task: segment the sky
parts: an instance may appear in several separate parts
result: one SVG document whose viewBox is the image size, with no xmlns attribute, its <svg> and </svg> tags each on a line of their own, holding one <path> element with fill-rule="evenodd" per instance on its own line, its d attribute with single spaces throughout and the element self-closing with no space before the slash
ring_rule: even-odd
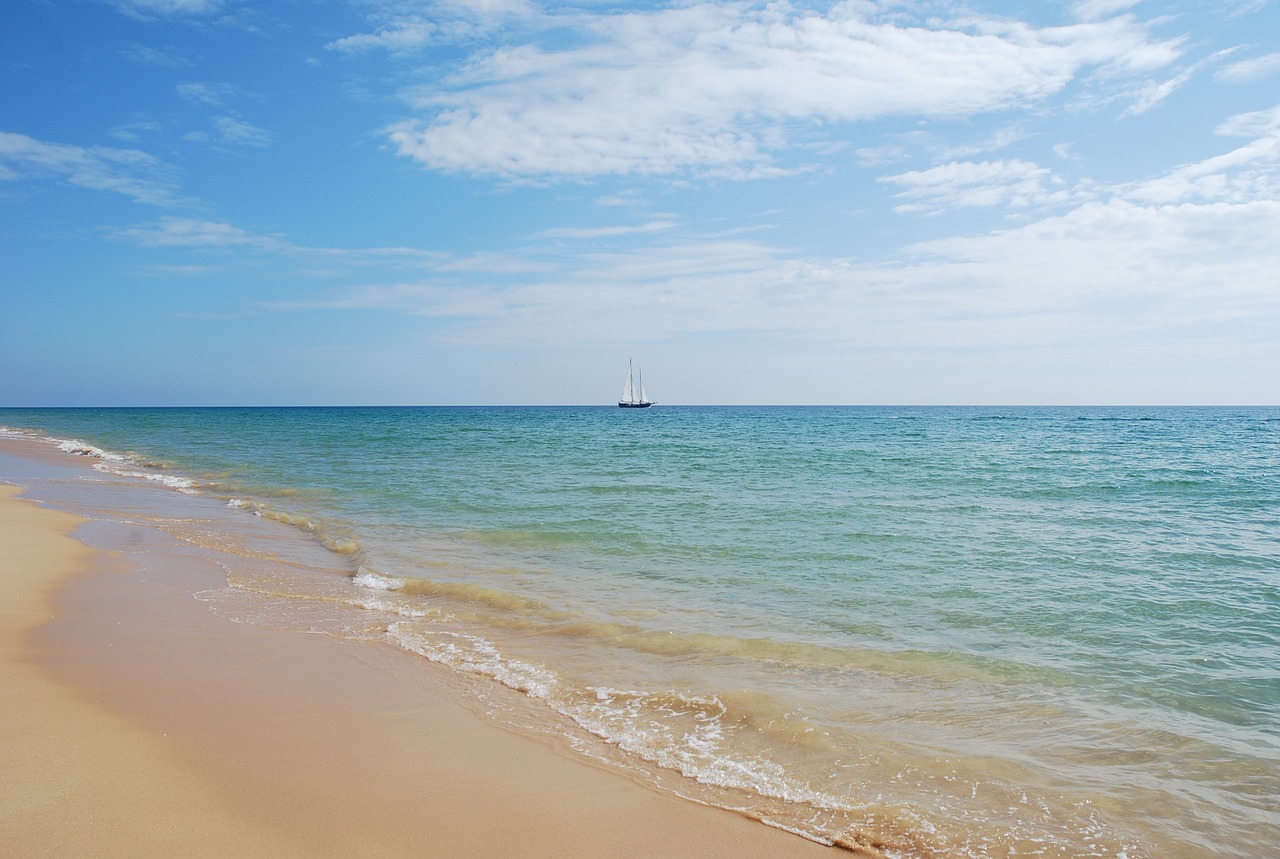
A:
<svg viewBox="0 0 1280 859">
<path fill-rule="evenodd" d="M 406 404 L 612 404 L 633 358 L 658 404 L 1280 404 L 1280 0 L 1011 2 L 536 2 L 532 0 L 292 0 L 4 0 L 0 31 L 0 406 Z"/>
</svg>

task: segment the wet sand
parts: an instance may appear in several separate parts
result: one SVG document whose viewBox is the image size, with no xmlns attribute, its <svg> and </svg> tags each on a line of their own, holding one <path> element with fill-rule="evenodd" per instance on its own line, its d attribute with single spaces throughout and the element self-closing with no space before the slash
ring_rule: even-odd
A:
<svg viewBox="0 0 1280 859">
<path fill-rule="evenodd" d="M 831 850 L 741 816 L 667 796 L 601 767 L 551 739 L 511 733 L 474 712 L 449 671 L 379 645 L 239 624 L 217 616 L 192 595 L 223 584 L 223 570 L 170 544 L 153 529 L 89 522 L 17 497 L 18 488 L 0 484 L 0 730 L 0 856 L 251 856 L 792 857 L 831 855 Z M 123 554 L 90 549 L 78 539 L 106 527 L 119 529 L 107 543 L 129 546 Z"/>
</svg>

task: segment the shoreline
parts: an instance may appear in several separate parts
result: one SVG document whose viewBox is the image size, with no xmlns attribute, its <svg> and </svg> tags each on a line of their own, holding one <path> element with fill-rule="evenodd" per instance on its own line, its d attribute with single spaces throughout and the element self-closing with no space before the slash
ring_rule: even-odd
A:
<svg viewBox="0 0 1280 859">
<path fill-rule="evenodd" d="M 450 690 L 449 671 L 377 645 L 235 623 L 212 613 L 193 594 L 222 584 L 224 573 L 148 527 L 88 520 L 17 497 L 22 479 L 0 474 L 0 537 L 7 547 L 0 654 L 4 675 L 0 745 L 0 836 L 24 855 L 480 856 L 816 856 L 830 849 L 740 815 L 662 794 L 584 758 L 548 738 L 517 734 L 485 720 Z M 4 452 L 38 469 L 40 457 L 20 442 L 2 440 Z M 122 554 L 97 547 L 129 547 Z"/>
</svg>

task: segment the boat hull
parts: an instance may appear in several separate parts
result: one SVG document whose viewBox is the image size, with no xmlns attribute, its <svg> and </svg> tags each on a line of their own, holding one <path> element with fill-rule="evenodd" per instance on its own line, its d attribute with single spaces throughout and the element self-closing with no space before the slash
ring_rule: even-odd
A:
<svg viewBox="0 0 1280 859">
<path fill-rule="evenodd" d="M 621 408 L 648 408 L 653 404 L 650 402 L 620 402 L 617 404 Z"/>
</svg>

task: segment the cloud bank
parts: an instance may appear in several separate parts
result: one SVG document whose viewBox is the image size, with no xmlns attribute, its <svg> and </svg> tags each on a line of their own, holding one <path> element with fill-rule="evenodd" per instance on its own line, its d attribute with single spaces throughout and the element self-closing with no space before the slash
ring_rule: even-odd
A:
<svg viewBox="0 0 1280 859">
<path fill-rule="evenodd" d="M 405 96 L 418 115 L 393 124 L 386 131 L 398 152 L 432 170 L 520 178 L 689 174 L 745 178 L 776 175 L 789 169 L 782 156 L 799 145 L 821 139 L 824 124 L 855 124 L 894 116 L 954 119 L 1033 105 L 1062 91 L 1091 69 L 1118 78 L 1163 68 L 1180 56 L 1180 41 L 1157 41 L 1130 15 L 1043 29 L 1010 20 L 972 16 L 924 26 L 868 17 L 859 5 L 838 5 L 823 14 L 786 5 L 702 4 L 662 10 L 546 19 L 571 34 L 475 52 L 441 84 L 407 89 Z M 428 38 L 426 24 L 410 22 L 334 44 L 339 47 L 396 47 Z"/>
</svg>

